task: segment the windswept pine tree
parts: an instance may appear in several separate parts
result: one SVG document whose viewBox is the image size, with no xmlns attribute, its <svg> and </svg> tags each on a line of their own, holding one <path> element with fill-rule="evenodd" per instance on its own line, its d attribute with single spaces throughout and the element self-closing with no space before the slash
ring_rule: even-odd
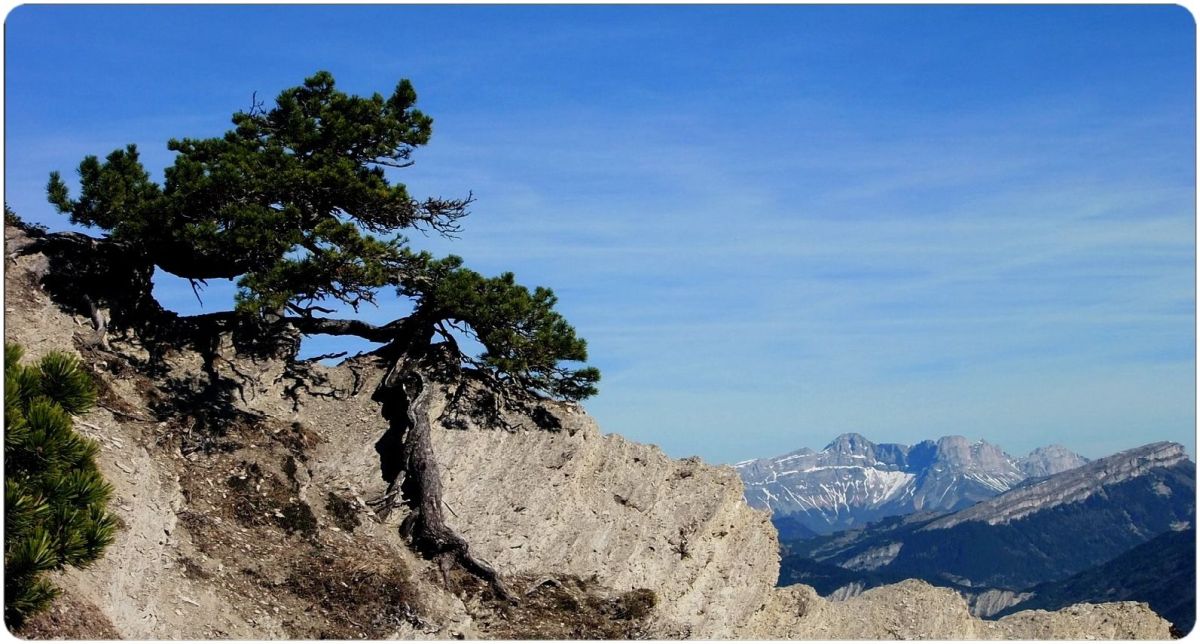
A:
<svg viewBox="0 0 1200 644">
<path fill-rule="evenodd" d="M 330 73 L 318 72 L 300 86 L 283 91 L 270 111 L 258 104 L 233 116 L 234 129 L 217 138 L 170 140 L 167 148 L 178 153 L 161 186 L 151 180 L 134 145 L 111 152 L 103 162 L 91 155 L 79 164 L 80 195 L 74 200 L 58 172 L 51 173 L 47 198 L 74 223 L 101 228 L 131 256 L 126 261 L 152 266 L 197 283 L 213 278 L 238 279 L 237 311 L 267 319 L 281 318 L 306 333 L 353 335 L 380 342 L 426 343 L 436 335 L 447 339 L 453 326 L 478 340 L 487 350 L 472 361 L 527 389 L 570 400 L 593 396 L 600 373 L 594 368 L 562 366 L 562 362 L 586 362 L 586 344 L 554 308 L 557 299 L 549 288 L 530 290 L 516 283 L 511 273 L 489 278 L 465 268 L 457 256 L 440 259 L 410 249 L 400 231 L 414 229 L 457 235 L 473 197 L 414 199 L 404 184 L 391 181 L 384 170 L 411 166 L 414 149 L 429 142 L 433 120 L 415 108 L 416 94 L 408 80 L 401 81 L 390 96 L 357 97 L 338 91 Z M 327 318 L 330 303 L 358 307 L 376 302 L 378 292 L 387 287 L 416 305 L 412 315 L 379 328 L 359 320 Z"/>
<path fill-rule="evenodd" d="M 6 343 L 5 356 L 5 618 L 10 627 L 19 627 L 30 615 L 44 608 L 59 592 L 44 574 L 68 566 L 83 567 L 98 558 L 113 538 L 116 522 L 105 506 L 112 492 L 95 465 L 96 443 L 74 431 L 71 415 L 85 412 L 94 403 L 95 393 L 90 378 L 75 358 L 61 353 L 50 353 L 34 365 L 21 365 L 22 348 Z"/>
<path fill-rule="evenodd" d="M 261 102 L 233 115 L 233 129 L 216 138 L 171 140 L 167 147 L 177 154 L 161 185 L 152 180 L 133 145 L 112 152 L 103 161 L 91 155 L 79 164 L 80 191 L 75 198 L 57 171 L 49 177 L 48 199 L 74 222 L 106 231 L 106 240 L 67 234 L 43 236 L 41 244 L 78 247 L 124 267 L 122 275 L 97 281 L 123 284 L 119 291 L 100 284 L 76 298 L 80 310 L 90 314 L 102 337 L 108 323 L 99 311 L 107 308 L 117 325 L 152 327 L 156 308 L 148 280 L 155 267 L 200 285 L 209 278 L 237 279 L 236 310 L 193 320 L 195 330 L 226 322 L 268 330 L 293 329 L 305 334 L 353 335 L 385 345 L 375 353 L 391 361 L 389 375 L 375 393 L 385 417 L 403 437 L 404 473 L 388 492 L 389 503 L 402 495 L 414 510 L 404 528 L 417 547 L 433 556 L 450 557 L 505 590 L 491 570 L 468 554 L 465 542 L 445 526 L 425 407 L 429 386 L 423 373 L 431 362 L 450 360 L 452 370 L 469 369 L 487 379 L 506 399 L 546 397 L 575 401 L 596 394 L 599 370 L 579 364 L 587 360 L 586 343 L 555 308 L 558 299 L 550 289 L 522 287 L 510 272 L 489 278 L 464 267 L 459 257 L 437 258 L 409 247 L 401 232 L 413 229 L 455 236 L 474 198 L 415 198 L 388 174 L 411 165 L 414 151 L 431 139 L 432 119 L 414 107 L 418 97 L 409 81 L 401 80 L 390 95 L 354 96 L 338 90 L 330 73 L 321 72 L 280 93 L 269 110 Z M 356 312 L 388 289 L 412 304 L 412 314 L 383 325 L 332 316 L 336 305 Z M 477 341 L 484 351 L 473 355 L 460 350 L 455 334 Z M 169 327 L 186 328 L 188 320 L 174 320 Z"/>
</svg>

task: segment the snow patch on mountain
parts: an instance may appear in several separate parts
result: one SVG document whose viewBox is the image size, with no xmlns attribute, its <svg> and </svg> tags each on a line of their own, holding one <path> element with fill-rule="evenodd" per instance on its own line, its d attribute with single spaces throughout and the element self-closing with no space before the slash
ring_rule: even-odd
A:
<svg viewBox="0 0 1200 644">
<path fill-rule="evenodd" d="M 787 517 L 820 534 L 858 526 L 886 517 L 920 511 L 956 511 L 1008 491 L 1026 479 L 1054 474 L 1085 464 L 1088 460 L 1060 446 L 1041 447 L 1022 459 L 1013 458 L 994 445 L 953 435 L 912 445 L 874 443 L 859 434 L 840 435 L 818 452 L 805 448 L 774 458 L 743 461 L 734 466 L 745 483 L 747 501 L 754 507 L 770 510 L 776 518 Z"/>
</svg>

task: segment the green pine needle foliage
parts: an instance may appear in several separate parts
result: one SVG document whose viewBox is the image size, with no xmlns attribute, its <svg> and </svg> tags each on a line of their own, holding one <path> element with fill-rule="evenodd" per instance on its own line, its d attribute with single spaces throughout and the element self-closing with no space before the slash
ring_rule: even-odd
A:
<svg viewBox="0 0 1200 644">
<path fill-rule="evenodd" d="M 113 539 L 116 527 L 115 518 L 105 508 L 113 490 L 95 466 L 96 444 L 74 431 L 71 414 L 87 411 L 95 401 L 95 390 L 90 379 L 75 358 L 63 353 L 50 353 L 34 365 L 21 365 L 22 351 L 18 345 L 5 344 L 5 532 L 5 619 L 10 628 L 18 628 L 28 616 L 46 607 L 59 592 L 43 575 L 66 566 L 84 567 L 98 558 Z"/>
<path fill-rule="evenodd" d="M 227 278 L 237 280 L 236 311 L 248 318 L 275 319 L 295 313 L 306 317 L 340 304 L 354 309 L 376 303 L 376 293 L 391 287 L 420 306 L 422 329 L 404 328 L 414 337 L 427 337 L 432 326 L 457 328 L 486 347 L 485 354 L 463 357 L 505 382 L 532 392 L 575 401 L 596 394 L 600 371 L 580 364 L 587 360 L 586 343 L 555 309 L 558 300 L 548 288 L 524 288 L 510 272 L 489 278 L 463 267 L 459 257 L 436 258 L 411 248 L 402 234 L 411 229 L 455 237 L 474 197 L 416 199 L 394 176 L 413 163 L 414 151 L 430 142 L 433 120 L 415 107 L 417 96 L 409 80 L 401 80 L 390 95 L 355 96 L 338 90 L 330 73 L 321 71 L 277 95 L 273 107 L 263 103 L 232 116 L 233 128 L 220 137 L 172 139 L 166 146 L 176 154 L 160 185 L 151 178 L 133 144 L 104 157 L 86 156 L 78 167 L 80 193 L 73 198 L 59 172 L 52 173 L 46 190 L 49 201 L 76 224 L 98 227 L 143 262 L 188 280 Z M 17 382 L 23 400 L 74 388 L 61 374 L 43 380 Z M 89 401 L 60 400 L 69 412 Z"/>
<path fill-rule="evenodd" d="M 66 412 L 76 414 L 89 408 L 95 403 L 95 389 L 91 385 L 90 376 L 80 368 L 75 358 L 61 353 L 50 353 L 39 364 L 41 390 L 42 394 L 62 407 Z"/>
<path fill-rule="evenodd" d="M 410 270 L 398 293 L 417 299 L 421 307 L 477 340 L 486 349 L 474 362 L 492 371 L 499 379 L 511 381 L 524 389 L 567 400 L 579 400 L 596 394 L 600 373 L 595 367 L 576 368 L 563 362 L 583 362 L 587 360 L 586 342 L 554 307 L 558 300 L 551 289 L 538 287 L 531 291 L 517 282 L 510 271 L 495 277 L 486 277 L 462 266 L 462 260 L 456 256 L 435 260 L 425 253 L 408 255 Z"/>
</svg>

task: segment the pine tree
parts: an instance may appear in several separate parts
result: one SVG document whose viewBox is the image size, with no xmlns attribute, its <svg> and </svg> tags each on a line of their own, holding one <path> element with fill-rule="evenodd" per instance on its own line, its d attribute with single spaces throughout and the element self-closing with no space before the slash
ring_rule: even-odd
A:
<svg viewBox="0 0 1200 644">
<path fill-rule="evenodd" d="M 242 315 L 285 320 L 305 333 L 356 335 L 383 343 L 400 341 L 415 350 L 415 341 L 448 336 L 447 327 L 456 327 L 485 346 L 486 354 L 463 358 L 529 391 L 577 401 L 595 394 L 600 375 L 596 368 L 568 368 L 559 363 L 587 361 L 586 343 L 554 308 L 557 299 L 549 288 L 529 290 L 515 283 L 512 273 L 489 278 L 465 268 L 456 256 L 439 259 L 410 250 L 400 232 L 412 228 L 450 235 L 458 233 L 473 197 L 417 199 L 384 171 L 410 167 L 414 150 L 430 141 L 433 120 L 415 107 L 417 94 L 408 80 L 399 81 L 391 95 L 352 96 L 337 89 L 331 74 L 321 71 L 279 94 L 270 110 L 258 103 L 232 116 L 234 128 L 218 138 L 170 140 L 167 147 L 177 154 L 161 185 L 152 180 L 133 145 L 113 151 L 103 160 L 89 155 L 78 165 L 81 193 L 74 199 L 58 172 L 51 173 L 46 193 L 50 202 L 74 223 L 102 228 L 134 258 L 196 283 L 212 278 L 237 279 L 237 309 Z M 325 317 L 332 302 L 353 307 L 374 303 L 381 289 L 391 289 L 418 304 L 410 318 L 382 326 Z"/>
<path fill-rule="evenodd" d="M 10 628 L 18 628 L 28 616 L 46 607 L 59 591 L 43 575 L 66 566 L 84 567 L 99 557 L 114 537 L 115 518 L 105 509 L 113 488 L 103 479 L 95 464 L 97 444 L 74 431 L 71 415 L 85 412 L 95 401 L 95 392 L 89 376 L 72 356 L 52 352 L 33 366 L 19 364 L 24 351 L 18 345 L 5 344 L 5 437 L 4 442 L 5 484 L 5 619 Z"/>
<path fill-rule="evenodd" d="M 587 361 L 586 343 L 554 308 L 558 300 L 549 288 L 526 289 L 509 273 L 489 278 L 464 267 L 459 257 L 438 258 L 411 250 L 401 233 L 411 228 L 454 236 L 474 198 L 413 198 L 391 175 L 413 163 L 412 153 L 430 140 L 433 119 L 416 109 L 416 93 L 408 80 L 401 80 L 390 95 L 353 96 L 338 90 L 329 72 L 320 72 L 281 92 L 270 109 L 258 103 L 232 116 L 234 128 L 218 138 L 170 140 L 167 147 L 177 154 L 161 185 L 151 179 L 132 144 L 101 159 L 89 155 L 79 164 L 80 192 L 74 199 L 58 172 L 52 173 L 47 188 L 48 200 L 74 223 L 97 227 L 109 233 L 105 241 L 45 235 L 44 249 L 57 239 L 75 250 L 118 249 L 107 256 L 130 265 L 131 279 L 105 279 L 105 283 L 136 284 L 145 298 L 96 294 L 103 284 L 78 297 L 78 306 L 103 333 L 97 301 L 113 310 L 151 300 L 148 277 L 155 267 L 199 284 L 212 277 L 237 279 L 236 311 L 205 316 L 206 330 L 217 319 L 264 328 L 283 323 L 305 334 L 354 335 L 385 345 L 375 352 L 390 361 L 389 373 L 374 392 L 384 416 L 403 439 L 406 476 L 394 479 L 381 503 L 394 503 L 403 479 L 403 499 L 413 510 L 405 530 L 419 550 L 441 558 L 452 558 L 508 595 L 494 571 L 469 553 L 466 542 L 447 527 L 441 513 L 441 488 L 426 418 L 433 385 L 419 369 L 447 346 L 459 351 L 450 357 L 456 367 L 473 366 L 512 399 L 531 400 L 545 396 L 574 401 L 594 395 L 601 374 L 593 367 L 563 364 Z M 412 314 L 383 325 L 329 317 L 337 303 L 357 310 L 387 288 L 413 304 Z M 456 330 L 483 345 L 483 353 L 467 356 L 454 338 Z M 184 329 L 186 319 L 169 323 Z"/>
</svg>

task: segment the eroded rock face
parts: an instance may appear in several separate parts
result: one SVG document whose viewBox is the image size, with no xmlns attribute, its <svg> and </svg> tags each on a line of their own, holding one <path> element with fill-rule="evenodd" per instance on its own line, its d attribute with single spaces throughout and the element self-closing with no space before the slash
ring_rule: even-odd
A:
<svg viewBox="0 0 1200 644">
<path fill-rule="evenodd" d="M 1031 592 L 1019 592 L 1001 589 L 990 589 L 967 598 L 973 615 L 984 618 L 990 617 L 1033 596 Z"/>
<path fill-rule="evenodd" d="M 673 460 L 654 447 L 635 443 L 616 435 L 602 435 L 592 419 L 575 406 L 555 405 L 554 412 L 564 425 L 559 431 L 510 431 L 474 427 L 436 431 L 435 450 L 441 463 L 447 503 L 453 510 L 448 522 L 468 539 L 474 551 L 508 574 L 560 571 L 596 579 L 615 589 L 651 588 L 658 594 L 663 621 L 679 624 L 699 638 L 736 637 L 736 629 L 769 599 L 778 569 L 779 547 L 766 513 L 749 508 L 742 497 L 742 484 L 732 468 L 707 466 L 697 459 Z"/>
<path fill-rule="evenodd" d="M 488 637 L 491 633 L 476 607 L 442 586 L 436 567 L 407 550 L 395 530 L 403 512 L 376 523 L 364 502 L 386 489 L 376 444 L 388 429 L 371 394 L 383 371 L 372 358 L 352 359 L 333 369 L 313 365 L 305 386 L 299 388 L 279 361 L 240 359 L 224 341 L 210 369 L 240 383 L 235 406 L 262 419 L 211 454 L 183 453 L 170 442 L 181 427 L 149 410 L 161 381 L 185 383 L 200 376 L 204 360 L 184 349 L 161 358 L 163 373 L 136 373 L 136 360 L 105 363 L 94 355 L 85 356 L 106 387 L 101 406 L 82 419 L 81 430 L 101 442 L 99 466 L 115 488 L 113 509 L 125 524 L 107 554 L 86 570 L 72 570 L 55 578 L 74 595 L 94 605 L 124 638 L 289 638 L 320 635 L 331 623 L 319 620 L 312 599 L 296 593 L 297 575 L 319 575 L 308 563 L 359 574 L 341 564 L 367 562 L 382 574 L 407 569 L 416 594 L 412 606 L 380 606 L 394 622 L 370 627 L 395 638 Z M 826 602 L 806 585 L 777 589 L 778 545 L 767 516 L 746 506 L 740 481 L 732 469 L 668 458 L 657 449 L 602 433 L 579 407 L 545 405 L 561 427 L 548 432 L 530 418 L 509 418 L 509 428 L 435 423 L 435 447 L 442 470 L 450 523 L 469 540 L 475 552 L 514 578 L 538 580 L 540 574 L 590 578 L 615 592 L 648 587 L 658 598 L 647 635 L 659 637 L 749 638 L 1050 637 L 1166 637 L 1166 625 L 1141 605 L 1125 604 L 1013 615 L 992 626 L 971 617 L 960 595 L 915 581 L 873 589 L 844 602 Z M 63 313 L 36 285 L 46 263 L 36 255 L 6 261 L 6 339 L 24 344 L 31 360 L 50 350 L 73 351 L 87 343 L 88 321 Z M 228 496 L 260 490 L 240 484 L 249 470 L 262 468 L 261 482 L 278 481 L 279 503 L 305 504 L 312 512 L 308 538 L 282 528 L 272 507 L 242 524 L 222 512 Z M 348 526 L 327 501 L 333 495 L 358 515 L 358 524 Z M 333 624 L 343 636 L 356 637 L 360 616 Z M 113 350 L 143 359 L 138 344 L 113 341 Z M 310 553 L 314 538 L 325 555 Z"/>
</svg>

